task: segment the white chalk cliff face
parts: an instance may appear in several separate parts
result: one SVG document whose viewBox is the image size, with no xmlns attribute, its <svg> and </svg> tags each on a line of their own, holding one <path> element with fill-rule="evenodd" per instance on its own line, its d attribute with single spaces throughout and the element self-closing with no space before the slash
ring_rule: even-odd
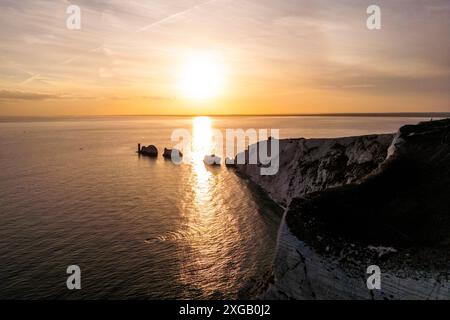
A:
<svg viewBox="0 0 450 320">
<path fill-rule="evenodd" d="M 285 139 L 279 141 L 279 169 L 277 174 L 272 176 L 261 175 L 259 166 L 255 164 L 251 165 L 237 165 L 238 171 L 247 176 L 267 193 L 269 197 L 283 207 L 287 206 L 292 198 L 301 196 L 307 193 L 341 185 L 353 182 L 373 171 L 386 157 L 388 148 L 393 138 L 391 134 L 385 135 L 374 135 L 328 139 Z"/>
<path fill-rule="evenodd" d="M 237 170 L 259 185 L 274 201 L 286 208 L 279 231 L 277 250 L 270 280 L 259 297 L 269 299 L 450 299 L 450 196 L 450 119 L 402 127 L 393 140 L 394 135 L 382 135 L 329 139 L 288 139 L 280 141 L 280 170 L 276 176 L 259 176 L 258 165 L 238 165 Z M 369 276 L 366 272 L 369 265 L 378 265 L 381 270 L 381 290 L 369 290 L 366 281 Z"/>
</svg>

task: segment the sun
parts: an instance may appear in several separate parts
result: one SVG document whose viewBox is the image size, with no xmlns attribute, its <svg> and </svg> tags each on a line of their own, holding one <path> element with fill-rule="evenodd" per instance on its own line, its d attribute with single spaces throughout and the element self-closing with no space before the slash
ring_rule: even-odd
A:
<svg viewBox="0 0 450 320">
<path fill-rule="evenodd" d="M 224 68 L 223 64 L 218 56 L 211 52 L 203 51 L 205 52 L 195 52 L 188 55 L 180 68 L 179 77 L 179 89 L 184 98 L 202 100 L 210 99 L 216 97 L 222 93 L 224 85 Z"/>
</svg>

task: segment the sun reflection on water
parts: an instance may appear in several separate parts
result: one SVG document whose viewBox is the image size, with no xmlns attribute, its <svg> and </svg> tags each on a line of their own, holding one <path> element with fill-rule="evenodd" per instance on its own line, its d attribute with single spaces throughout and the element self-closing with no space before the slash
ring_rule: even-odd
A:
<svg viewBox="0 0 450 320">
<path fill-rule="evenodd" d="M 201 202 L 202 198 L 207 197 L 203 200 L 208 200 L 208 191 L 212 186 L 209 185 L 208 181 L 211 177 L 211 173 L 207 169 L 203 163 L 203 159 L 205 155 L 210 153 L 212 149 L 212 122 L 210 118 L 202 116 L 193 118 L 193 126 L 192 130 L 193 134 L 192 139 L 192 155 L 193 173 L 195 176 L 195 192 L 197 200 Z"/>
<path fill-rule="evenodd" d="M 193 162 L 196 164 L 202 163 L 203 157 L 207 154 L 211 153 L 213 147 L 212 138 L 213 134 L 212 127 L 212 120 L 208 117 L 203 116 L 201 117 L 195 117 L 193 120 L 193 127 L 192 129 L 193 133 L 192 142 Z"/>
<path fill-rule="evenodd" d="M 229 264 L 235 251 L 231 245 L 240 239 L 240 232 L 236 225 L 235 217 L 230 207 L 230 197 L 232 197 L 233 188 L 229 183 L 228 173 L 219 167 L 208 167 L 203 162 L 204 156 L 213 153 L 215 149 L 214 131 L 212 122 L 209 117 L 194 117 L 192 127 L 192 164 L 189 170 L 188 187 L 185 192 L 183 210 L 184 219 L 185 249 L 183 255 L 189 256 L 190 265 L 183 265 L 180 274 L 180 280 L 184 283 L 195 284 L 196 289 L 206 295 L 213 294 L 214 290 L 211 286 L 215 281 L 227 284 L 236 276 Z M 229 257 L 230 258 L 220 260 L 219 257 Z"/>
</svg>

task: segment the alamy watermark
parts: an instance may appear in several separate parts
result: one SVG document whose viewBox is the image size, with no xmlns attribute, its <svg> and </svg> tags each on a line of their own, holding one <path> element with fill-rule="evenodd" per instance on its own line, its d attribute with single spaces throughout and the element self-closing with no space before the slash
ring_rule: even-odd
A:
<svg viewBox="0 0 450 320">
<path fill-rule="evenodd" d="M 81 9 L 79 6 L 75 5 L 69 5 L 66 10 L 66 12 L 69 16 L 66 19 L 66 25 L 67 29 L 72 30 L 80 30 L 81 28 Z"/>
<path fill-rule="evenodd" d="M 67 29 L 72 30 L 81 30 L 81 10 L 80 6 L 71 4 L 66 9 L 66 14 L 69 15 L 66 19 L 66 25 Z M 369 30 L 380 30 L 382 26 L 381 23 L 381 6 L 374 4 L 367 6 L 366 12 L 369 16 L 366 21 L 366 25 Z"/>
<path fill-rule="evenodd" d="M 381 290 L 381 270 L 379 266 L 375 265 L 372 265 L 367 268 L 366 273 L 371 275 L 367 278 L 366 284 L 368 289 L 371 290 Z"/>
<path fill-rule="evenodd" d="M 381 10 L 380 6 L 376 5 L 371 5 L 367 7 L 366 13 L 370 15 L 367 19 L 366 21 L 366 25 L 369 30 L 380 30 L 381 28 Z"/>
<path fill-rule="evenodd" d="M 67 267 L 66 273 L 70 275 L 67 279 L 66 281 L 66 285 L 69 290 L 80 290 L 81 288 L 81 268 L 77 265 L 72 265 Z"/>
<path fill-rule="evenodd" d="M 225 157 L 226 164 L 242 165 L 251 164 L 260 166 L 260 175 L 275 175 L 279 169 L 279 129 L 246 129 L 225 129 L 225 137 L 220 129 L 212 129 L 210 138 L 211 146 L 210 150 L 215 159 L 221 159 Z M 186 129 L 177 129 L 172 132 L 171 140 L 176 143 L 172 152 L 172 161 L 177 164 L 186 163 L 191 163 L 195 152 L 195 141 L 192 136 L 190 131 Z M 183 156 L 180 156 L 179 150 Z M 245 148 L 248 144 L 248 149 Z M 208 157 L 208 154 L 203 155 Z"/>
</svg>

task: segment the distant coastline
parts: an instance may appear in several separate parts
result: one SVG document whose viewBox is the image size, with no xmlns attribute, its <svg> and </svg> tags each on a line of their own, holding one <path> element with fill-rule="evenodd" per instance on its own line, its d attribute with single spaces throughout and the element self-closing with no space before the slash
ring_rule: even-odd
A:
<svg viewBox="0 0 450 320">
<path fill-rule="evenodd" d="M 130 117 L 128 118 L 147 117 L 165 117 L 169 118 L 184 117 L 196 117 L 200 116 L 219 117 L 407 117 L 430 118 L 450 118 L 450 112 L 396 112 L 394 113 L 314 113 L 316 114 L 309 113 L 287 114 L 227 114 L 207 115 L 197 114 L 175 115 L 161 115 L 157 114 L 153 115 L 66 115 L 44 116 L 0 116 L 0 122 L 22 122 L 45 121 L 57 121 L 66 120 L 66 121 L 82 119 L 84 120 L 89 119 L 93 119 L 93 120 L 110 118 L 114 119 L 122 117 L 123 118 Z"/>
</svg>

